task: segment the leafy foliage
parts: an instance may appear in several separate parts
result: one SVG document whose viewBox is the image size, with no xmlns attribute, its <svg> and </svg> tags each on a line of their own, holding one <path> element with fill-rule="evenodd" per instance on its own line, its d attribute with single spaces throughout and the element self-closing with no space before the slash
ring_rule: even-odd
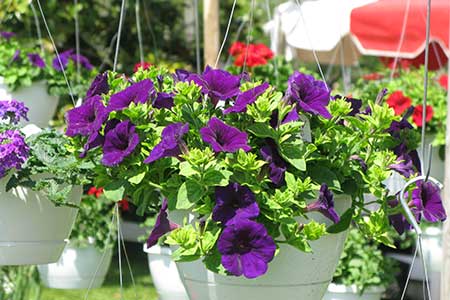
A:
<svg viewBox="0 0 450 300">
<path fill-rule="evenodd" d="M 6 267 L 0 267 L 0 300 L 40 300 L 41 289 L 38 272 L 36 266 L 32 266 Z"/>
</svg>

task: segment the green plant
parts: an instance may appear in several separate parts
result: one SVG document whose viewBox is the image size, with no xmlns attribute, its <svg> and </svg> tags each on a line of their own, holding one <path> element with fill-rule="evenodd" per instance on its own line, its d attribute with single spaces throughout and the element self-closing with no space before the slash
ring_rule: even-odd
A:
<svg viewBox="0 0 450 300">
<path fill-rule="evenodd" d="M 387 287 L 395 281 L 395 276 L 398 270 L 398 264 L 391 258 L 384 256 L 377 244 L 369 240 L 356 228 L 352 228 L 349 232 L 339 263 L 333 278 L 333 283 L 349 286 L 353 285 L 357 287 L 358 291 L 362 294 L 364 290 L 372 286 L 376 286 Z"/>
<path fill-rule="evenodd" d="M 39 277 L 36 266 L 20 266 L 18 267 L 0 267 L 0 300 L 39 300 L 41 296 L 41 288 L 39 280 Z"/>
</svg>

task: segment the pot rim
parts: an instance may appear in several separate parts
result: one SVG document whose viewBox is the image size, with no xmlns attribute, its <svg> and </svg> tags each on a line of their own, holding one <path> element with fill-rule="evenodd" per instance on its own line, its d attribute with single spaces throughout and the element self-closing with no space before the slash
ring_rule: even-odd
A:
<svg viewBox="0 0 450 300">
<path fill-rule="evenodd" d="M 171 256 L 172 254 L 172 250 L 167 246 L 161 246 L 157 244 L 149 248 L 148 248 L 146 244 L 144 242 L 143 247 L 143 251 L 147 253 L 147 254 L 160 255 Z"/>
<path fill-rule="evenodd" d="M 340 284 L 330 283 L 328 287 L 328 292 L 337 293 L 349 293 L 358 294 L 358 290 L 356 286 L 356 285 L 347 286 L 343 284 Z M 369 287 L 365 289 L 363 294 L 379 294 L 383 293 L 386 289 L 382 286 L 369 286 Z"/>
</svg>

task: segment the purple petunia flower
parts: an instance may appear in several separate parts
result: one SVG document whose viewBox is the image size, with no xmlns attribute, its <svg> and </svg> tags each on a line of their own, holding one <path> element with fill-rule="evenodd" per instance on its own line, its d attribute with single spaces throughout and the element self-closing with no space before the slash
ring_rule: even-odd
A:
<svg viewBox="0 0 450 300">
<path fill-rule="evenodd" d="M 67 112 L 66 116 L 66 120 L 67 126 L 66 135 L 72 137 L 78 135 L 86 136 L 90 135 L 94 132 L 98 132 L 101 128 L 103 124 L 106 120 L 108 116 L 105 110 L 105 107 L 102 101 L 102 97 L 98 95 L 95 95 L 87 99 L 81 106 L 74 108 Z"/>
<path fill-rule="evenodd" d="M 208 65 L 202 75 L 195 74 L 191 74 L 185 81 L 193 81 L 202 88 L 202 93 L 207 94 L 210 98 L 214 106 L 216 106 L 219 100 L 226 100 L 235 96 L 240 93 L 240 76 L 233 75 L 223 70 L 217 69 L 213 69 L 210 67 Z"/>
<path fill-rule="evenodd" d="M 175 74 L 173 74 L 175 81 L 182 82 L 187 81 L 188 77 L 192 74 L 188 71 L 183 69 L 176 69 L 175 72 Z"/>
<path fill-rule="evenodd" d="M 229 225 L 239 219 L 249 219 L 256 218 L 259 214 L 259 208 L 254 194 L 249 188 L 236 183 L 229 183 L 229 185 L 225 187 L 215 187 L 215 196 L 216 204 L 213 210 L 212 219 L 217 222 L 220 222 L 225 225 Z"/>
<path fill-rule="evenodd" d="M 151 233 L 146 242 L 147 248 L 149 248 L 155 245 L 158 241 L 160 237 L 173 230 L 178 229 L 179 225 L 168 220 L 167 210 L 168 208 L 168 204 L 167 199 L 164 198 L 162 205 L 162 206 L 158 215 L 154 226 Z"/>
<path fill-rule="evenodd" d="M 310 113 L 314 115 L 320 115 L 327 119 L 331 118 L 331 115 L 327 109 L 327 106 L 330 100 L 330 94 L 325 83 L 319 80 L 315 80 L 313 76 L 304 74 L 297 71 L 289 77 L 288 84 L 288 88 L 286 92 L 286 96 L 290 104 L 297 104 L 297 107 L 302 110 Z"/>
<path fill-rule="evenodd" d="M 44 61 L 39 54 L 35 53 L 28 53 L 27 55 L 29 60 L 32 65 L 36 67 L 41 68 L 41 69 L 45 67 L 45 63 Z"/>
<path fill-rule="evenodd" d="M 103 146 L 103 151 L 102 164 L 110 167 L 118 165 L 121 162 L 134 151 L 139 142 L 139 135 L 135 131 L 135 126 L 128 120 L 116 124 L 116 126 L 105 134 L 105 140 Z"/>
<path fill-rule="evenodd" d="M 223 114 L 228 114 L 233 112 L 235 113 L 246 112 L 247 108 L 247 105 L 249 105 L 255 102 L 259 96 L 263 94 L 269 87 L 269 83 L 264 83 L 252 89 L 239 93 L 233 106 L 228 108 L 223 111 Z"/>
<path fill-rule="evenodd" d="M 285 124 L 291 122 L 299 121 L 300 117 L 295 106 L 284 118 L 281 122 L 281 124 L 279 125 Z M 275 129 L 278 128 L 278 119 L 279 117 L 278 110 L 273 111 L 273 112 L 269 121 L 270 126 Z"/>
<path fill-rule="evenodd" d="M 59 60 L 57 55 L 52 61 L 52 66 L 55 70 L 60 72 L 67 67 L 70 58 L 73 53 L 73 49 L 70 49 L 60 53 L 59 58 Z M 61 60 L 61 64 L 60 63 Z"/>
<path fill-rule="evenodd" d="M 5 39 L 8 40 L 16 35 L 14 32 L 2 31 L 0 31 L 0 36 Z"/>
<path fill-rule="evenodd" d="M 106 120 L 108 116 L 105 112 L 104 114 L 99 114 L 92 126 L 93 129 L 89 136 L 87 141 L 83 148 L 83 152 L 79 156 L 80 158 L 84 158 L 89 150 L 103 145 L 105 140 L 105 136 L 108 132 L 116 127 L 116 125 L 120 123 L 119 119 L 114 119 L 107 121 L 103 131 L 104 131 L 103 135 L 100 133 L 104 120 Z M 98 130 L 95 129 L 98 128 Z"/>
<path fill-rule="evenodd" d="M 107 111 L 117 111 L 122 110 L 128 107 L 132 102 L 136 104 L 141 103 L 146 103 L 149 99 L 152 93 L 154 93 L 154 87 L 153 83 L 150 79 L 146 79 L 133 84 L 124 90 L 112 95 L 109 102 L 107 106 Z"/>
<path fill-rule="evenodd" d="M 397 163 L 395 164 L 391 164 L 389 167 L 390 169 L 395 171 L 399 173 L 401 175 L 407 178 L 408 178 L 416 172 L 416 169 L 411 158 L 408 154 L 401 154 L 397 159 Z"/>
<path fill-rule="evenodd" d="M 95 95 L 107 94 L 109 91 L 108 76 L 106 72 L 97 75 L 92 82 L 86 94 L 86 97 L 91 97 Z"/>
<path fill-rule="evenodd" d="M 19 61 L 21 52 L 18 48 L 18 51 L 17 49 L 13 55 L 12 59 L 10 59 L 14 62 Z"/>
<path fill-rule="evenodd" d="M 164 108 L 169 109 L 173 107 L 174 105 L 174 98 L 173 100 L 174 94 L 171 93 L 159 92 L 158 92 L 156 96 L 152 101 L 152 106 L 159 109 Z"/>
<path fill-rule="evenodd" d="M 349 116 L 355 116 L 360 113 L 360 112 L 362 105 L 362 100 L 357 99 L 355 98 L 347 97 L 343 97 L 340 95 L 334 95 L 336 96 L 332 97 L 334 100 L 339 99 L 344 99 L 348 104 L 349 102 L 351 106 L 351 110 L 348 115 Z"/>
<path fill-rule="evenodd" d="M 402 143 L 398 145 L 393 149 L 392 149 L 395 155 L 396 155 L 398 159 L 398 161 L 401 157 L 405 162 L 407 165 L 410 160 L 416 171 L 420 174 L 421 172 L 421 164 L 419 156 L 417 150 L 415 149 L 411 151 L 408 151 L 406 144 Z M 414 169 L 412 169 L 411 172 L 415 173 Z"/>
<path fill-rule="evenodd" d="M 7 130 L 0 133 L 0 178 L 5 176 L 8 170 L 15 168 L 16 170 L 20 170 L 23 163 L 27 160 L 29 153 L 29 148 L 25 142 L 23 135 L 17 130 Z"/>
<path fill-rule="evenodd" d="M 329 190 L 327 184 L 323 183 L 320 188 L 319 197 L 316 202 L 310 203 L 307 207 L 308 212 L 314 211 L 318 211 L 326 217 L 331 220 L 335 223 L 339 222 L 340 218 L 334 208 L 334 198 L 333 193 Z"/>
<path fill-rule="evenodd" d="M 253 221 L 241 219 L 225 227 L 218 240 L 217 244 L 218 250 L 222 256 L 221 262 L 227 271 L 236 276 L 244 275 L 247 278 L 255 278 L 265 274 L 268 268 L 268 263 L 273 259 L 276 249 L 276 244 L 263 225 Z"/>
<path fill-rule="evenodd" d="M 93 65 L 90 62 L 88 58 L 82 55 L 72 54 L 70 57 L 70 58 L 75 64 L 79 64 L 84 68 L 90 71 L 91 70 L 93 69 Z"/>
<path fill-rule="evenodd" d="M 418 216 L 417 221 L 420 221 L 420 216 L 424 215 L 423 216 L 427 221 L 432 222 L 445 221 L 446 217 L 446 213 L 442 201 L 440 194 L 440 190 L 438 186 L 431 182 L 426 182 L 420 181 L 416 183 L 417 188 L 412 191 L 412 202 L 415 206 L 413 209 L 419 217 Z"/>
<path fill-rule="evenodd" d="M 162 134 L 161 141 L 154 147 L 149 156 L 143 163 L 150 163 L 155 161 L 161 158 L 168 157 L 174 157 L 179 156 L 184 148 L 186 148 L 186 145 L 182 138 L 189 130 L 189 123 L 184 124 L 180 122 L 172 124 L 163 129 Z"/>
<path fill-rule="evenodd" d="M 390 215 L 388 216 L 389 222 L 400 235 L 401 235 L 406 231 L 410 230 L 413 228 L 412 226 L 407 220 L 403 213 L 397 213 L 399 214 Z M 400 204 L 398 200 L 394 200 L 389 202 L 388 201 L 388 205 L 392 208 L 395 207 Z"/>
<path fill-rule="evenodd" d="M 241 132 L 236 128 L 228 125 L 223 122 L 217 118 L 213 116 L 209 121 L 206 127 L 200 128 L 200 133 L 203 141 L 210 144 L 215 152 L 235 152 L 242 148 L 245 151 L 250 151 L 251 147 L 247 143 L 248 136 L 245 132 Z"/>
<path fill-rule="evenodd" d="M 24 119 L 28 121 L 27 114 L 29 110 L 24 104 L 25 103 L 12 99 L 14 100 L 8 100 L 0 101 L 0 119 L 9 119 L 12 124 L 17 124 L 22 119 Z"/>
<path fill-rule="evenodd" d="M 284 184 L 284 175 L 287 169 L 287 165 L 286 163 L 279 154 L 277 146 L 273 140 L 267 139 L 267 145 L 261 147 L 260 152 L 263 158 L 269 165 L 269 177 L 273 184 L 280 186 Z"/>
</svg>

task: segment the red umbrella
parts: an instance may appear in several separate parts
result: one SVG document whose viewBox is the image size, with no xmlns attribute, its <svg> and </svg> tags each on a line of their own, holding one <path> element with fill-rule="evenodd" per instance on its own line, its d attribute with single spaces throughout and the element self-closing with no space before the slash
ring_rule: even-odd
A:
<svg viewBox="0 0 450 300">
<path fill-rule="evenodd" d="M 426 15 L 427 1 L 421 0 L 379 0 L 377 2 L 353 9 L 351 14 L 350 29 L 355 43 L 358 49 L 362 54 L 386 57 L 399 57 L 413 60 L 413 64 L 418 64 L 424 60 L 424 55 L 426 32 Z M 433 0 L 431 10 L 430 39 L 432 46 L 430 49 L 430 68 L 436 68 L 446 64 L 446 58 L 450 56 L 449 37 L 449 24 L 450 4 L 449 0 Z"/>
</svg>

